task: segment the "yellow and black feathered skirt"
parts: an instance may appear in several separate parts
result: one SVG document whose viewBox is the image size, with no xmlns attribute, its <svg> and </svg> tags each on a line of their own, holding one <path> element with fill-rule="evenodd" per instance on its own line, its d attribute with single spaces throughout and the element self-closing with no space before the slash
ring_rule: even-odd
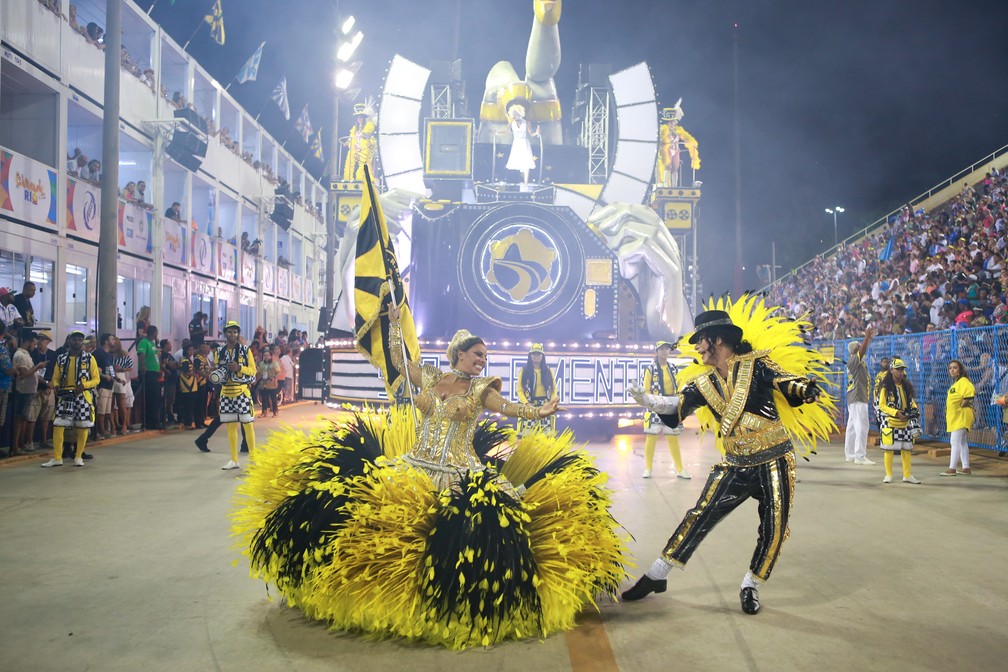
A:
<svg viewBox="0 0 1008 672">
<path fill-rule="evenodd" d="M 480 426 L 473 444 L 487 469 L 463 472 L 456 486 L 438 492 L 427 474 L 399 459 L 414 444 L 413 420 L 401 411 L 386 415 L 361 415 L 310 436 L 296 430 L 273 434 L 257 451 L 237 494 L 232 528 L 250 562 L 252 575 L 275 585 L 290 605 L 336 629 L 362 632 L 377 637 L 401 637 L 456 649 L 495 643 L 506 639 L 539 638 L 574 627 L 576 615 L 603 595 L 614 595 L 625 575 L 626 541 L 609 512 L 611 501 L 604 474 L 595 468 L 589 455 L 572 447 L 572 436 L 536 434 L 522 438 L 513 450 L 507 447 L 506 434 L 492 425 Z M 507 456 L 492 457 L 503 448 Z"/>
</svg>

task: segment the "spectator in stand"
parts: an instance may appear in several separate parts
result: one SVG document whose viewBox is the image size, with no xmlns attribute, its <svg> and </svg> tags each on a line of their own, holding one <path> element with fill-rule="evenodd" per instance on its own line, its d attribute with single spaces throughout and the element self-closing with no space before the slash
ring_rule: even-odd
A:
<svg viewBox="0 0 1008 672">
<path fill-rule="evenodd" d="M 146 207 L 151 206 L 146 200 L 146 196 L 145 192 L 146 188 L 146 183 L 142 179 L 136 183 L 135 199 L 137 203 Z"/>
<path fill-rule="evenodd" d="M 15 402 L 14 406 L 13 435 L 11 446 L 11 455 L 33 453 L 35 448 L 32 444 L 37 413 L 35 402 L 38 389 L 38 374 L 46 369 L 46 362 L 34 363 L 31 353 L 35 346 L 36 334 L 30 330 L 21 329 L 18 340 L 18 348 L 13 356 Z"/>
<path fill-rule="evenodd" d="M 182 213 L 181 212 L 181 204 L 177 201 L 172 203 L 170 207 L 165 211 L 165 217 L 181 222 Z"/>
<path fill-rule="evenodd" d="M 53 388 L 49 382 L 56 359 L 55 352 L 49 349 L 49 345 L 52 339 L 47 332 L 39 332 L 36 341 L 36 346 L 32 353 L 33 362 L 37 364 L 41 363 L 45 364 L 45 368 L 40 372 L 38 390 L 36 398 L 36 407 L 32 408 L 36 416 L 35 421 L 40 424 L 39 432 L 41 440 L 40 447 L 45 448 L 53 448 L 50 438 L 55 411 L 55 402 Z"/>
<path fill-rule="evenodd" d="M 22 320 L 20 313 L 14 304 L 14 296 L 8 288 L 0 288 L 0 332 L 16 324 L 17 321 Z"/>
<path fill-rule="evenodd" d="M 9 396 L 12 390 L 13 377 L 15 373 L 12 359 L 14 327 L 8 327 L 0 338 L 0 427 L 3 427 L 6 421 Z M 5 457 L 12 456 L 14 451 L 7 442 L 8 438 L 5 432 L 0 435 L 0 449 Z"/>
<path fill-rule="evenodd" d="M 195 421 L 195 407 L 199 384 L 198 372 L 194 346 L 189 342 L 184 342 L 180 361 L 178 365 L 178 378 L 177 405 L 179 416 L 179 420 L 184 429 L 188 430 L 200 428 Z"/>
<path fill-rule="evenodd" d="M 71 29 L 86 38 L 88 37 L 86 29 L 80 25 L 77 19 L 77 9 L 76 5 L 72 4 L 69 7 L 68 23 Z"/>
<path fill-rule="evenodd" d="M 86 27 L 86 36 L 89 42 L 101 50 L 104 50 L 103 37 L 105 31 L 94 22 L 89 22 Z"/>
<path fill-rule="evenodd" d="M 79 176 L 95 184 L 99 184 L 101 180 L 101 162 L 96 159 L 91 159 L 87 165 L 87 173 Z"/>
<path fill-rule="evenodd" d="M 123 189 L 121 194 L 124 199 L 128 202 L 133 203 L 137 203 L 136 183 L 130 180 Z"/>
<path fill-rule="evenodd" d="M 146 326 L 146 336 L 137 343 L 138 365 L 142 383 L 144 402 L 144 427 L 149 430 L 158 430 L 163 429 L 161 416 L 162 402 L 161 362 L 159 355 L 158 340 L 158 330 L 155 325 Z M 138 315 L 138 330 L 141 323 Z"/>
<path fill-rule="evenodd" d="M 260 395 L 262 410 L 262 417 L 266 417 L 267 410 L 272 410 L 272 417 L 277 417 L 278 409 L 278 403 L 277 398 L 279 386 L 279 377 L 281 373 L 280 363 L 273 359 L 273 346 L 267 346 L 262 353 L 262 359 L 258 361 L 258 371 L 257 375 L 259 382 L 258 388 Z"/>
<path fill-rule="evenodd" d="M 130 427 L 134 397 L 131 381 L 134 367 L 133 359 L 123 347 L 121 340 L 116 336 L 113 358 L 113 366 L 116 378 L 113 384 L 113 397 L 115 402 L 117 433 L 122 436 L 131 432 Z"/>
<path fill-rule="evenodd" d="M 160 350 L 159 355 L 162 374 L 163 394 L 163 413 L 164 423 L 178 424 L 178 419 L 175 413 L 175 404 L 179 381 L 179 362 L 172 353 L 172 344 L 170 339 L 161 339 L 160 344 Z M 187 338 L 183 345 L 183 353 L 187 342 Z"/>
<path fill-rule="evenodd" d="M 295 369 L 293 356 L 297 345 L 286 350 L 282 355 L 279 360 L 283 373 L 283 395 L 284 403 L 287 404 L 294 402 L 294 385 Z"/>
<path fill-rule="evenodd" d="M 74 149 L 73 153 L 67 155 L 67 173 L 76 176 L 79 168 L 78 159 L 84 156 L 85 160 L 84 162 L 86 166 L 86 158 L 83 154 L 81 149 L 78 147 Z"/>
<path fill-rule="evenodd" d="M 31 300 L 35 296 L 37 289 L 35 284 L 31 281 L 26 281 L 23 285 L 21 293 L 17 294 L 13 299 L 13 304 L 23 321 L 25 327 L 32 327 L 35 325 L 35 315 L 33 306 Z"/>
<path fill-rule="evenodd" d="M 103 333 L 98 341 L 91 334 L 85 339 L 84 350 L 91 353 L 98 365 L 100 381 L 97 387 L 96 414 L 93 439 L 100 440 L 109 438 L 113 435 L 111 415 L 114 375 L 113 359 L 111 354 L 113 334 Z"/>
<path fill-rule="evenodd" d="M 190 343 L 198 350 L 203 343 L 206 336 L 208 315 L 201 311 L 197 311 L 188 325 L 189 339 Z"/>
</svg>

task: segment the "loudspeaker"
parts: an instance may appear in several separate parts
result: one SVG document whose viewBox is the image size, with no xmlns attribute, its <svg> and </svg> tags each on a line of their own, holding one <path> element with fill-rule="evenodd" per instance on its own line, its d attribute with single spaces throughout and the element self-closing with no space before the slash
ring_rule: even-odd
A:
<svg viewBox="0 0 1008 672">
<path fill-rule="evenodd" d="M 168 147 L 174 147 L 178 151 L 194 155 L 200 157 L 205 157 L 208 145 L 206 141 L 198 135 L 186 131 L 176 130 Z"/>
<path fill-rule="evenodd" d="M 179 119 L 183 119 L 193 126 L 193 128 L 204 134 L 207 132 L 207 128 L 206 121 L 190 108 L 186 107 L 184 108 L 173 110 L 173 117 Z"/>
<path fill-rule="evenodd" d="M 179 164 L 191 172 L 196 172 L 202 164 L 202 159 L 191 154 L 184 152 L 169 144 L 166 148 L 166 153 Z"/>
<path fill-rule="evenodd" d="M 286 231 L 291 228 L 294 212 L 290 202 L 285 199 L 278 198 L 275 203 L 273 211 L 270 216 L 271 221 L 275 223 L 282 229 Z"/>
<path fill-rule="evenodd" d="M 426 177 L 439 177 L 472 178 L 472 154 L 473 120 L 469 119 L 436 120 L 428 118 L 425 122 L 425 137 L 424 170 Z"/>
<path fill-rule="evenodd" d="M 330 320 L 330 312 L 327 306 L 321 306 L 319 309 L 319 315 L 317 331 L 324 334 L 328 331 Z"/>
<path fill-rule="evenodd" d="M 165 149 L 166 153 L 179 164 L 191 171 L 195 172 L 200 166 L 207 150 L 207 142 L 198 135 L 178 128 L 173 134 L 171 140 Z"/>
</svg>

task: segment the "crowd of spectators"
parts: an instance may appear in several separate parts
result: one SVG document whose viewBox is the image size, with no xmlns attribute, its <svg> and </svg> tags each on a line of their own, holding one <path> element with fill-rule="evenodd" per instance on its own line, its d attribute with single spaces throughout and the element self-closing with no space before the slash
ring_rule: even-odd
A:
<svg viewBox="0 0 1008 672">
<path fill-rule="evenodd" d="M 874 325 L 880 334 L 899 334 L 1008 323 L 1008 271 L 1004 258 L 1008 240 L 1008 177 L 993 170 L 975 187 L 964 184 L 961 192 L 942 207 L 929 213 L 906 206 L 880 229 L 856 241 L 842 243 L 830 257 L 820 256 L 781 280 L 771 289 L 771 299 L 795 317 L 807 314 L 814 327 L 812 338 L 837 339 L 862 338 L 868 325 Z"/>
<path fill-rule="evenodd" d="M 95 185 L 99 185 L 101 180 L 101 162 L 97 159 L 90 158 L 82 152 L 81 148 L 75 148 L 72 153 L 67 155 L 67 174 L 91 183 Z"/>
</svg>

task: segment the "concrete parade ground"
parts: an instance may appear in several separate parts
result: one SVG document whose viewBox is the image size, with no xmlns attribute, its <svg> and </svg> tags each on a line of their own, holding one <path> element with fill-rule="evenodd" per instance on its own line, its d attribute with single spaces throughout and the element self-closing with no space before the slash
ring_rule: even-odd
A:
<svg viewBox="0 0 1008 672">
<path fill-rule="evenodd" d="M 763 612 L 753 617 L 740 612 L 738 591 L 756 542 L 756 503 L 746 502 L 711 533 L 683 572 L 673 571 L 667 592 L 636 603 L 600 602 L 600 612 L 586 613 L 574 632 L 460 652 L 331 631 L 281 603 L 272 587 L 249 578 L 247 563 L 230 536 L 228 513 L 243 470 L 221 471 L 228 452 L 223 429 L 211 440 L 211 454 L 195 450 L 195 432 L 151 432 L 88 446 L 94 457 L 83 467 L 39 468 L 43 456 L 6 461 L 0 471 L 0 623 L 0 670 L 14 672 L 74 671 L 287 671 L 414 670 L 418 671 L 565 670 L 584 672 L 672 670 L 1003 670 L 1008 653 L 1004 627 L 1008 598 L 1004 567 L 1008 552 L 1008 458 L 973 450 L 973 476 L 938 477 L 949 462 L 921 451 L 913 457 L 913 472 L 923 485 L 900 484 L 898 457 L 894 484 L 883 485 L 882 457 L 877 448 L 868 448 L 876 467 L 845 463 L 841 442 L 821 446 L 808 463 L 800 458 L 791 532 L 771 580 L 760 590 Z M 653 560 L 684 513 L 695 503 L 711 464 L 719 459 L 710 436 L 700 439 L 689 425 L 680 442 L 692 481 L 672 477 L 670 458 L 660 438 L 652 480 L 643 480 L 643 435 L 623 435 L 587 446 L 615 490 L 614 516 L 625 527 L 636 567 L 628 567 L 627 588 Z M 280 427 L 316 427 L 337 413 L 309 402 L 282 408 L 280 419 L 256 419 L 258 442 Z"/>
</svg>

